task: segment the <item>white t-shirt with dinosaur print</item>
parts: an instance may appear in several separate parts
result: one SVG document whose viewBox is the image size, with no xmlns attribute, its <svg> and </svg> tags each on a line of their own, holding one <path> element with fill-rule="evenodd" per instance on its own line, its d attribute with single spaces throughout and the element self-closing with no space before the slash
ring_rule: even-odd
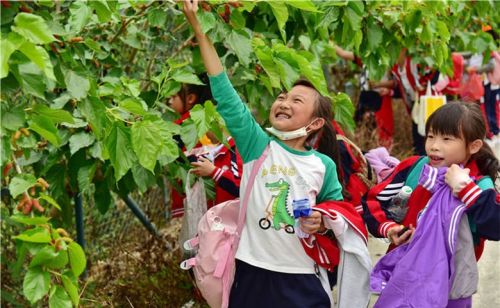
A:
<svg viewBox="0 0 500 308">
<path fill-rule="evenodd" d="M 217 109 L 224 119 L 244 162 L 242 180 L 240 186 L 240 198 L 244 196 L 249 176 L 253 166 L 269 143 L 270 148 L 267 156 L 256 177 L 247 207 L 246 220 L 237 253 L 236 258 L 257 267 L 273 271 L 288 273 L 315 273 L 314 262 L 307 256 L 297 235 L 294 231 L 295 227 L 292 202 L 296 200 L 309 199 L 311 206 L 326 200 L 342 200 L 341 186 L 338 180 L 334 162 L 328 157 L 314 150 L 300 151 L 290 148 L 280 141 L 268 136 L 256 122 L 231 85 L 225 73 L 210 78 L 212 92 L 218 104 Z"/>
</svg>

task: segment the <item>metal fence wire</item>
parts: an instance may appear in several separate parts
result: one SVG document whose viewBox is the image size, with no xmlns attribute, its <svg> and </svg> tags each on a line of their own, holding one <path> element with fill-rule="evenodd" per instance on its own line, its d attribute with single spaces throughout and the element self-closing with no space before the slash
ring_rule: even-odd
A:
<svg viewBox="0 0 500 308">
<path fill-rule="evenodd" d="M 138 234 L 150 234 L 133 213 L 123 200 L 115 195 L 115 204 L 111 206 L 105 214 L 100 213 L 95 205 L 85 201 L 84 210 L 84 223 L 85 249 L 88 256 L 92 259 L 95 257 L 102 258 L 106 256 L 110 249 L 118 245 L 122 245 Z M 166 189 L 155 186 L 143 194 L 133 192 L 130 196 L 144 213 L 151 223 L 155 225 L 158 230 L 167 224 L 170 219 L 170 202 L 168 189 Z"/>
</svg>

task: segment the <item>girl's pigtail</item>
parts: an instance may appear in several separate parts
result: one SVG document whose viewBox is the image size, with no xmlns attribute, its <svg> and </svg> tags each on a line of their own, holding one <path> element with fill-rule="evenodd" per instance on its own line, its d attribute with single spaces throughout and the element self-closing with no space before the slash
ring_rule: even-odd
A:
<svg viewBox="0 0 500 308">
<path fill-rule="evenodd" d="M 499 161 L 494 153 L 490 147 L 487 143 L 483 143 L 483 145 L 480 150 L 471 157 L 474 161 L 475 160 L 481 174 L 486 175 L 491 177 L 494 184 L 499 175 L 500 169 Z"/>
</svg>

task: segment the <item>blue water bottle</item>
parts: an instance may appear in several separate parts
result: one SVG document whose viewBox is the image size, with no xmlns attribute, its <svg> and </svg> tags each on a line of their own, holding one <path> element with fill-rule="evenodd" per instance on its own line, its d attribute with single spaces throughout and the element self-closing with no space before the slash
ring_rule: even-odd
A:
<svg viewBox="0 0 500 308">
<path fill-rule="evenodd" d="M 306 238 L 310 235 L 300 229 L 300 225 L 299 220 L 300 217 L 307 217 L 311 215 L 312 211 L 310 204 L 310 202 L 308 198 L 303 198 L 305 199 L 293 200 L 292 204 L 293 208 L 293 212 L 295 220 L 295 232 L 299 238 Z"/>
</svg>

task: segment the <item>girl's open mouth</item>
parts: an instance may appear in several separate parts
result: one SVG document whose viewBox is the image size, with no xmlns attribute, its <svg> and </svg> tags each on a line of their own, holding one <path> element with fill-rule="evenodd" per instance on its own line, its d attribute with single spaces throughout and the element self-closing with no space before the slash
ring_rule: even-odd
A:
<svg viewBox="0 0 500 308">
<path fill-rule="evenodd" d="M 429 155 L 429 159 L 431 163 L 431 164 L 435 164 L 439 163 L 444 160 L 444 158 L 437 156 L 433 155 Z"/>
</svg>

